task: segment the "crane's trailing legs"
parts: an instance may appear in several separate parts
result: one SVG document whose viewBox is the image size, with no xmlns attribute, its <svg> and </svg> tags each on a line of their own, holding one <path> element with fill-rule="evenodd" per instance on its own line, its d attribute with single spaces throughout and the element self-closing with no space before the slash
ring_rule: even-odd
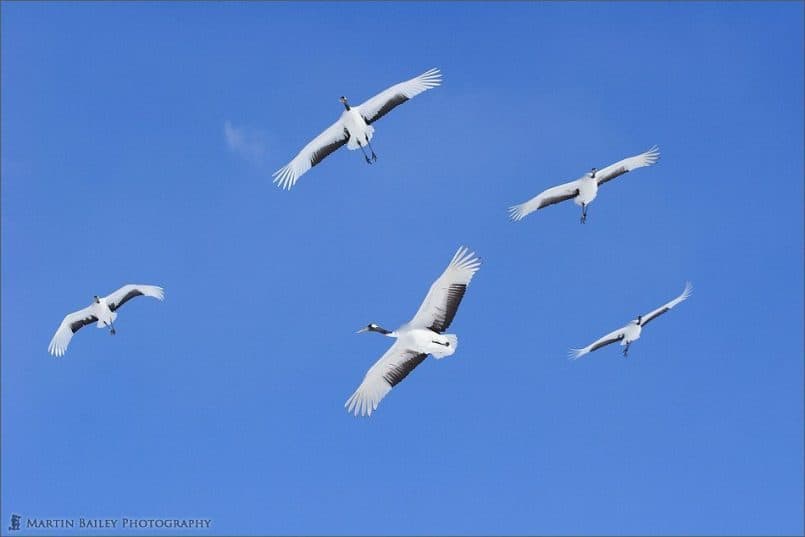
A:
<svg viewBox="0 0 805 537">
<path fill-rule="evenodd" d="M 116 330 L 114 327 L 113 322 L 110 321 L 109 323 L 105 323 L 110 329 L 110 333 L 111 335 L 115 335 L 116 334 Z"/>
<path fill-rule="evenodd" d="M 371 158 L 374 163 L 377 160 L 377 156 L 374 151 L 370 141 L 367 134 L 366 136 L 365 134 L 365 139 L 368 146 L 371 152 Z"/>
<path fill-rule="evenodd" d="M 580 221 L 582 224 L 586 223 L 587 213 L 587 205 L 586 203 L 582 203 L 582 213 Z"/>
<path fill-rule="evenodd" d="M 623 356 L 626 357 L 628 356 L 628 352 L 631 342 L 627 341 L 625 346 L 623 350 Z"/>
<path fill-rule="evenodd" d="M 362 151 L 364 157 L 367 163 L 368 164 L 372 164 L 373 162 L 369 157 L 366 152 L 363 144 L 362 145 L 360 141 L 357 142 Z M 374 151 L 372 154 L 374 155 Z"/>
</svg>

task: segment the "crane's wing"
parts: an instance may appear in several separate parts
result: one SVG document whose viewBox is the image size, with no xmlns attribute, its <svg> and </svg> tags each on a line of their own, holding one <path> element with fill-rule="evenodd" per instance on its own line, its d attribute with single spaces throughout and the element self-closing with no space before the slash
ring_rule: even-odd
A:
<svg viewBox="0 0 805 537">
<path fill-rule="evenodd" d="M 162 300 L 164 299 L 164 291 L 161 287 L 149 285 L 129 284 L 122 287 L 104 298 L 111 311 L 115 311 L 128 301 L 137 296 L 147 296 Z"/>
<path fill-rule="evenodd" d="M 644 326 L 652 320 L 668 311 L 684 300 L 691 296 L 693 288 L 691 282 L 687 282 L 683 291 L 679 296 L 660 307 L 646 314 L 641 317 L 641 326 Z"/>
<path fill-rule="evenodd" d="M 659 148 L 655 145 L 642 154 L 627 158 L 597 171 L 595 176 L 599 186 L 623 174 L 638 168 L 652 165 L 659 159 L 660 155 Z"/>
<path fill-rule="evenodd" d="M 376 409 L 378 404 L 394 386 L 400 382 L 417 366 L 424 361 L 427 355 L 403 347 L 397 340 L 386 352 L 368 371 L 359 387 L 345 403 L 348 412 L 352 412 L 356 415 L 370 415 Z"/>
<path fill-rule="evenodd" d="M 460 247 L 443 273 L 432 285 L 421 306 L 408 325 L 414 328 L 428 328 L 440 334 L 448 328 L 454 317 L 468 285 L 474 274 L 480 267 L 481 260 L 472 252 L 465 247 Z"/>
<path fill-rule="evenodd" d="M 48 351 L 54 356 L 60 357 L 64 355 L 74 333 L 84 326 L 98 321 L 98 318 L 93 315 L 91 305 L 81 310 L 69 314 L 64 318 L 49 344 Z"/>
<path fill-rule="evenodd" d="M 584 355 L 594 351 L 609 344 L 617 342 L 623 339 L 624 335 L 624 326 L 602 337 L 586 347 L 579 349 L 570 349 L 570 358 L 574 360 Z"/>
<path fill-rule="evenodd" d="M 529 214 L 539 209 L 576 197 L 579 193 L 579 185 L 580 179 L 547 189 L 535 197 L 521 204 L 510 207 L 509 212 L 510 218 L 515 221 L 519 221 Z"/>
<path fill-rule="evenodd" d="M 404 82 L 399 83 L 385 90 L 364 102 L 357 107 L 367 124 L 371 124 L 386 114 L 394 108 L 425 91 L 441 85 L 441 74 L 438 68 L 433 68 L 418 76 Z"/>
<path fill-rule="evenodd" d="M 349 133 L 340 119 L 339 119 L 305 146 L 289 163 L 275 172 L 273 182 L 282 188 L 288 190 L 296 183 L 299 177 L 323 160 L 327 156 L 345 144 L 349 138 Z"/>
</svg>

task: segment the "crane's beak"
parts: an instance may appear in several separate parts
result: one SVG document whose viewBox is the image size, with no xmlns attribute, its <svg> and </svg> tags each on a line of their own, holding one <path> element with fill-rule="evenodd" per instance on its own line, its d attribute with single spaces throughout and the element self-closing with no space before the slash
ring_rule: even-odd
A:
<svg viewBox="0 0 805 537">
<path fill-rule="evenodd" d="M 354 333 L 358 334 L 363 333 L 368 331 L 368 328 L 366 327 L 364 327 Z"/>
</svg>

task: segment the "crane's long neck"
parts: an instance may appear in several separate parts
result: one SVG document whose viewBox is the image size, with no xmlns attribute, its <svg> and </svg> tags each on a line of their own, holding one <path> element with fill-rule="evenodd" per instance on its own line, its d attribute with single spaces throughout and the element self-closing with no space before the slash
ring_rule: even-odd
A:
<svg viewBox="0 0 805 537">
<path fill-rule="evenodd" d="M 370 329 L 371 331 L 376 332 L 385 336 L 390 337 L 396 338 L 397 337 L 397 333 L 393 331 L 391 331 L 379 326 L 375 326 Z"/>
</svg>

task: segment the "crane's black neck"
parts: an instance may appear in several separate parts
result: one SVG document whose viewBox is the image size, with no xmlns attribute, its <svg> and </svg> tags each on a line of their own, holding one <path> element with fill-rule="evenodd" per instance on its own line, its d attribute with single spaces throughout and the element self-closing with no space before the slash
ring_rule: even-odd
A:
<svg viewBox="0 0 805 537">
<path fill-rule="evenodd" d="M 348 103 L 344 102 L 343 104 L 344 104 L 346 110 L 349 111 L 351 108 Z"/>
<path fill-rule="evenodd" d="M 391 334 L 393 332 L 377 325 L 370 325 L 367 327 L 369 332 L 370 331 L 375 332 L 385 335 Z"/>
</svg>

